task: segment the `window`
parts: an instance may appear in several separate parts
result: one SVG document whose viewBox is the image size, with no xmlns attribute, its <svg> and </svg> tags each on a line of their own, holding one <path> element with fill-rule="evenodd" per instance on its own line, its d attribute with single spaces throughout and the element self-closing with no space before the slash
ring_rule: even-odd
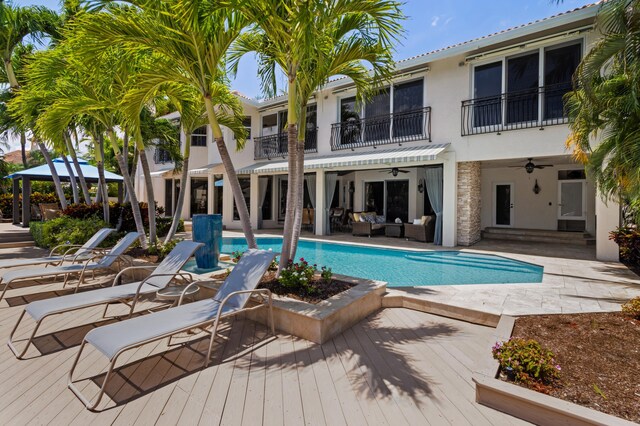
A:
<svg viewBox="0 0 640 426">
<path fill-rule="evenodd" d="M 307 107 L 306 125 L 305 140 L 305 150 L 313 150 L 317 151 L 317 107 L 315 104 Z"/>
<path fill-rule="evenodd" d="M 243 125 L 243 126 L 246 130 L 246 138 L 247 140 L 251 139 L 251 117 L 249 116 L 245 116 L 242 121 Z M 234 132 L 233 138 L 236 139 L 236 136 Z"/>
<path fill-rule="evenodd" d="M 539 76 L 539 52 L 507 59 L 507 123 L 516 123 L 530 121 L 534 121 L 538 119 L 538 98 Z"/>
<path fill-rule="evenodd" d="M 157 164 L 162 164 L 167 163 L 172 161 L 170 154 L 168 151 L 159 147 L 155 147 L 154 158 L 154 162 Z"/>
<path fill-rule="evenodd" d="M 237 177 L 240 184 L 241 188 L 247 207 L 250 213 L 250 177 Z M 236 203 L 234 197 L 233 210 L 233 219 L 236 220 L 240 220 L 240 219 Z"/>
<path fill-rule="evenodd" d="M 359 142 L 361 125 L 360 120 L 360 112 L 358 108 L 356 108 L 356 101 L 355 97 L 340 99 L 340 122 L 344 124 L 341 127 L 340 144 L 347 145 Z"/>
<path fill-rule="evenodd" d="M 366 123 L 364 131 L 364 139 L 367 141 L 373 141 L 389 139 L 390 131 L 390 119 L 389 115 L 390 109 L 390 94 L 388 90 L 384 90 L 379 92 L 372 97 L 370 101 L 366 103 L 364 108 Z"/>
<path fill-rule="evenodd" d="M 384 215 L 384 207 L 385 209 L 384 200 L 385 185 L 384 181 L 377 181 L 375 182 L 365 182 L 364 187 L 364 207 L 363 211 L 369 212 L 373 212 L 375 211 L 377 215 Z"/>
<path fill-rule="evenodd" d="M 278 133 L 278 114 L 269 114 L 271 115 L 266 115 L 262 117 L 262 136 L 266 136 L 276 134 Z"/>
<path fill-rule="evenodd" d="M 502 62 L 495 63 L 474 67 L 474 96 L 475 100 L 473 109 L 474 113 L 474 127 L 480 127 L 494 125 L 502 122 L 501 96 L 502 88 Z"/>
<path fill-rule="evenodd" d="M 393 111 L 394 115 L 393 128 L 393 136 L 396 137 L 419 135 L 423 133 L 423 123 L 424 119 L 422 111 L 423 105 L 423 79 L 418 80 L 394 86 L 393 93 Z"/>
<path fill-rule="evenodd" d="M 191 184 L 190 211 L 192 216 L 196 214 L 206 214 L 208 210 L 208 180 L 199 178 L 191 178 Z"/>
<path fill-rule="evenodd" d="M 262 177 L 259 179 L 267 179 L 268 181 L 265 195 L 263 203 L 261 208 L 262 216 L 262 220 L 272 220 L 272 202 L 273 196 L 272 198 L 273 186 L 273 177 L 269 176 L 267 177 Z"/>
<path fill-rule="evenodd" d="M 207 127 L 205 126 L 201 126 L 193 131 L 191 135 L 191 146 L 197 146 L 206 147 L 207 145 Z"/>
<path fill-rule="evenodd" d="M 408 214 L 409 184 L 409 180 L 390 180 L 386 182 L 386 213 L 388 222 L 393 222 L 396 218 L 400 218 L 404 224 L 408 222 Z"/>
<path fill-rule="evenodd" d="M 545 49 L 544 69 L 545 89 L 544 118 L 549 119 L 560 118 L 564 116 L 564 111 L 563 96 L 572 89 L 572 77 L 581 59 L 581 44 L 571 44 L 573 45 L 549 48 Z"/>
</svg>

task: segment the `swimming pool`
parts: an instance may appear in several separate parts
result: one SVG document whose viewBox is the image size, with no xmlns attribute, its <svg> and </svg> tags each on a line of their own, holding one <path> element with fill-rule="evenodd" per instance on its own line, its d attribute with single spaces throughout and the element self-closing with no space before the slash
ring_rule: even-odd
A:
<svg viewBox="0 0 640 426">
<path fill-rule="evenodd" d="M 319 266 L 330 266 L 335 273 L 357 277 L 387 281 L 389 287 L 435 285 L 505 283 L 534 283 L 542 281 L 543 267 L 498 256 L 451 251 L 426 251 L 404 250 L 352 245 L 318 241 L 300 240 L 296 256 Z M 223 238 L 222 253 L 247 250 L 247 246 L 244 238 Z M 282 238 L 257 238 L 260 249 L 270 249 L 279 253 L 282 242 Z"/>
</svg>

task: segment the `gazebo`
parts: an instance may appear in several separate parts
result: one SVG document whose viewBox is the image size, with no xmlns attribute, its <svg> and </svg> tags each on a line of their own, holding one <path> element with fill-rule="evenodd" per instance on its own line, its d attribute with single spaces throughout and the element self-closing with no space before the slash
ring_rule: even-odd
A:
<svg viewBox="0 0 640 426">
<path fill-rule="evenodd" d="M 31 192 L 31 181 L 52 181 L 51 171 L 48 165 L 44 164 L 33 168 L 16 172 L 5 177 L 13 179 L 13 223 L 18 224 L 22 221 L 22 227 L 28 227 L 31 217 L 31 204 L 30 200 Z M 78 161 L 86 182 L 89 183 L 99 183 L 98 169 L 90 164 L 85 160 L 79 158 Z M 118 183 L 118 201 L 122 203 L 123 195 L 123 177 L 105 170 L 105 179 L 107 183 Z M 53 161 L 57 174 L 62 182 L 70 182 L 71 178 L 62 158 L 56 158 Z M 20 189 L 19 180 L 22 179 L 22 216 L 20 219 L 20 201 L 19 197 Z M 73 178 L 77 181 L 79 177 L 75 176 Z M 72 166 L 74 172 L 76 168 Z M 73 160 L 69 158 L 70 163 Z"/>
</svg>

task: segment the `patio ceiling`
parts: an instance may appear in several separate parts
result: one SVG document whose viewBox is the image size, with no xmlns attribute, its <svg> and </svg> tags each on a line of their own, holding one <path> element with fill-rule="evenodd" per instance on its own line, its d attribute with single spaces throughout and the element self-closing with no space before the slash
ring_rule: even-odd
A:
<svg viewBox="0 0 640 426">
<path fill-rule="evenodd" d="M 380 150 L 373 152 L 353 152 L 349 154 L 342 154 L 313 157 L 305 159 L 304 164 L 304 170 L 321 169 L 336 169 L 350 167 L 379 165 L 388 166 L 429 161 L 433 161 L 437 159 L 439 154 L 446 150 L 450 144 L 430 144 L 427 146 Z M 284 161 L 256 163 L 252 165 L 238 170 L 237 174 L 262 174 L 278 172 L 286 172 L 288 169 L 288 161 Z"/>
</svg>

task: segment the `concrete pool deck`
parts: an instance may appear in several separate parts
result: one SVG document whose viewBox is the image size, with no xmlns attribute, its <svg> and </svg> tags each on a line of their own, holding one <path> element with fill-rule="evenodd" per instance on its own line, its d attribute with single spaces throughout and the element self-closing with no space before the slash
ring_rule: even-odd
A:
<svg viewBox="0 0 640 426">
<path fill-rule="evenodd" d="M 471 247 L 442 248 L 434 245 L 394 238 L 378 237 L 370 238 L 341 234 L 319 237 L 303 233 L 303 238 L 354 244 L 421 250 L 457 250 L 471 253 L 492 254 L 544 266 L 542 283 L 522 284 L 488 284 L 405 287 L 389 289 L 389 295 L 402 296 L 495 314 L 519 315 L 618 311 L 621 303 L 640 295 L 640 278 L 623 264 L 615 262 L 603 262 L 595 260 L 595 248 L 591 246 L 578 246 L 554 244 L 509 242 L 484 240 Z M 242 237 L 241 233 L 225 230 L 224 237 Z M 259 236 L 280 236 L 272 232 L 259 232 Z"/>
</svg>

